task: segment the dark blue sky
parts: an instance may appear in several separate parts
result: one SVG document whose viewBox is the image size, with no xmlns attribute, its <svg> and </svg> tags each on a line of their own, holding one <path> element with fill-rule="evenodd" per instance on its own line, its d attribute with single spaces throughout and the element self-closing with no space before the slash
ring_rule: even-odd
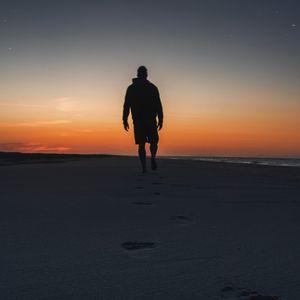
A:
<svg viewBox="0 0 300 300">
<path fill-rule="evenodd" d="M 0 9 L 1 13 L 0 17 L 1 53 L 3 55 L 12 50 L 30 52 L 34 55 L 38 53 L 48 55 L 55 54 L 64 56 L 67 52 L 87 54 L 86 50 L 90 49 L 110 51 L 123 51 L 125 57 L 128 52 L 169 52 L 182 53 L 182 61 L 188 56 L 197 59 L 198 53 L 216 57 L 216 62 L 233 60 L 239 63 L 246 63 L 248 59 L 251 64 L 266 64 L 267 68 L 274 68 L 275 72 L 284 69 L 288 77 L 299 76 L 300 33 L 299 35 L 300 5 L 297 1 L 156 1 L 25 1 L 2 1 Z"/>
</svg>

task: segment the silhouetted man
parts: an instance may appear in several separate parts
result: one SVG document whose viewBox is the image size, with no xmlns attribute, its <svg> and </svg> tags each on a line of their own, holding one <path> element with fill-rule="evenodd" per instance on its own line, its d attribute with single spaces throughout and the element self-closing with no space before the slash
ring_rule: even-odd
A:
<svg viewBox="0 0 300 300">
<path fill-rule="evenodd" d="M 132 80 L 133 83 L 127 88 L 123 110 L 123 122 L 124 128 L 127 132 L 129 128 L 128 119 L 128 115 L 131 110 L 132 120 L 133 118 L 135 143 L 138 144 L 138 151 L 140 160 L 142 165 L 142 169 L 145 174 L 146 171 L 146 155 L 145 144 L 150 142 L 151 162 L 151 170 L 157 170 L 156 156 L 159 138 L 157 128 L 161 131 L 163 124 L 163 111 L 158 89 L 154 84 L 147 80 L 147 76 L 148 76 L 146 67 L 140 66 L 137 71 L 137 77 Z"/>
</svg>

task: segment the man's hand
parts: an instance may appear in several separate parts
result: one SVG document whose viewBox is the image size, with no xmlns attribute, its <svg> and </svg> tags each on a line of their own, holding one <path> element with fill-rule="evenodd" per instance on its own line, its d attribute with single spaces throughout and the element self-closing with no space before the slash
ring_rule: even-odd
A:
<svg viewBox="0 0 300 300">
<path fill-rule="evenodd" d="M 159 119 L 157 127 L 159 131 L 160 130 L 161 130 L 163 126 L 163 122 L 160 120 Z"/>
<path fill-rule="evenodd" d="M 124 120 L 123 125 L 125 130 L 128 131 L 129 129 L 129 125 L 127 121 L 125 122 Z"/>
</svg>

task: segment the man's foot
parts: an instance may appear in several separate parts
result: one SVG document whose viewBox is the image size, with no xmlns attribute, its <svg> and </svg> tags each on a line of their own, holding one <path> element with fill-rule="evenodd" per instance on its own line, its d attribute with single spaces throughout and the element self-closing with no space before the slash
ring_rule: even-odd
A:
<svg viewBox="0 0 300 300">
<path fill-rule="evenodd" d="M 155 157 L 152 157 L 151 160 L 151 169 L 153 170 L 157 170 L 157 165 Z"/>
</svg>

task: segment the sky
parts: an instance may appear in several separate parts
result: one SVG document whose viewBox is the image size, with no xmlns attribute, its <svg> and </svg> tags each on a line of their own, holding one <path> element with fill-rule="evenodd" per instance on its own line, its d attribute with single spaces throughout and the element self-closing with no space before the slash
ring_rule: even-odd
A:
<svg viewBox="0 0 300 300">
<path fill-rule="evenodd" d="M 159 155 L 239 156 L 267 156 L 300 157 L 300 2 L 288 0 L 269 0 L 149 1 L 79 1 L 59 0 L 27 1 L 0 0 L 0 151 L 136 154 L 131 123 L 128 134 L 122 127 L 122 108 L 126 89 L 136 75 L 137 66 L 144 65 L 148 68 L 149 80 L 159 88 L 165 114 L 164 127 L 160 132 Z"/>
</svg>

